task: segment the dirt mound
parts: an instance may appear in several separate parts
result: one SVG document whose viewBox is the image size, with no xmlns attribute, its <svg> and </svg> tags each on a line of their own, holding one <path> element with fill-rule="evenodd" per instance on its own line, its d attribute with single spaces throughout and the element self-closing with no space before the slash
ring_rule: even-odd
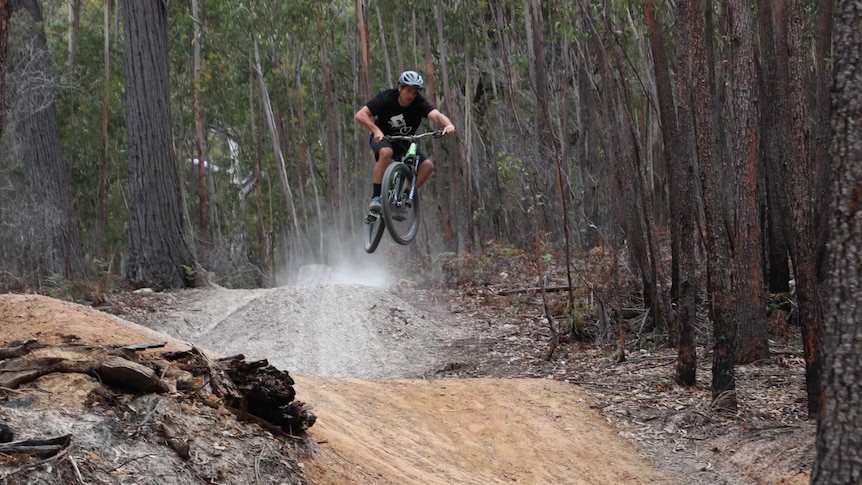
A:
<svg viewBox="0 0 862 485">
<path fill-rule="evenodd" d="M 218 320 L 213 327 L 197 336 L 196 343 L 228 355 L 240 353 L 251 359 L 266 358 L 277 367 L 301 374 L 335 377 L 383 378 L 417 376 L 441 366 L 446 344 L 464 336 L 456 327 L 439 325 L 405 300 L 386 290 L 361 285 L 340 284 L 279 287 L 259 295 Z"/>
<path fill-rule="evenodd" d="M 313 449 L 313 444 L 302 440 L 286 443 L 281 433 L 276 435 L 256 424 L 241 421 L 219 404 L 189 398 L 187 394 L 130 392 L 106 386 L 96 377 L 66 370 L 62 373 L 50 373 L 13 389 L 3 387 L 0 391 L 0 422 L 14 433 L 14 442 L 6 444 L 0 456 L 0 483 L 31 483 L 66 485 L 72 483 L 196 484 L 203 483 L 307 483 L 299 458 Z M 40 296 L 28 295 L 0 295 L 0 334 L 4 347 L 13 342 L 37 338 L 40 343 L 65 344 L 85 359 L 90 350 L 97 352 L 116 344 L 167 342 L 167 349 L 180 351 L 189 349 L 189 345 L 168 336 L 93 309 Z M 32 446 L 34 442 L 61 442 L 49 450 L 43 445 Z M 152 357 L 165 348 L 144 350 Z M 291 445 L 292 452 L 285 452 L 285 444 Z"/>
<path fill-rule="evenodd" d="M 74 446 L 61 460 L 22 470 L 14 464 L 0 463 L 0 478 L 11 473 L 47 483 L 74 483 L 76 474 L 143 483 L 306 483 L 331 484 L 356 483 L 677 483 L 642 460 L 588 405 L 584 395 L 568 384 L 546 380 L 369 380 L 296 376 L 297 398 L 312 405 L 319 421 L 309 431 L 314 443 L 286 441 L 258 427 L 166 395 L 126 396 L 109 408 L 93 404 L 98 384 L 86 376 L 63 375 L 40 382 L 38 390 L 15 390 L 0 403 L 0 420 L 12 426 L 20 438 L 72 433 Z M 314 363 L 318 369 L 349 369 L 359 375 L 411 374 L 432 370 L 441 360 L 426 356 L 444 347 L 445 337 L 460 331 L 440 324 L 399 298 L 372 288 L 346 287 L 286 288 L 251 294 L 240 291 L 191 292 L 180 295 L 138 293 L 135 303 L 116 301 L 115 305 L 144 323 L 162 322 L 171 329 L 186 324 L 186 333 L 219 345 L 212 350 L 225 354 L 235 349 L 251 355 L 276 356 L 293 352 L 298 360 L 342 359 L 336 368 Z M 7 341 L 31 338 L 69 340 L 123 344 L 169 338 L 90 309 L 42 297 L 0 295 L 0 333 Z M 174 425 L 190 438 L 190 459 L 182 460 L 168 445 L 157 423 Z M 289 336 L 297 332 L 304 344 L 290 347 Z M 51 395 L 37 406 L 27 395 Z M 75 395 L 75 405 L 61 404 Z"/>
</svg>

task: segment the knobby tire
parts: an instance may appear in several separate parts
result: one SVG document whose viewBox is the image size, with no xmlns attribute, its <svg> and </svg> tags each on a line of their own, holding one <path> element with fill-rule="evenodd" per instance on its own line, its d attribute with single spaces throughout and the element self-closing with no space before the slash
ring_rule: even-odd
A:
<svg viewBox="0 0 862 485">
<path fill-rule="evenodd" d="M 365 241 L 365 251 L 370 254 L 374 252 L 377 248 L 385 230 L 385 224 L 381 214 L 375 216 L 370 214 L 366 216 Z"/>
<path fill-rule="evenodd" d="M 393 240 L 400 245 L 408 245 L 417 235 L 420 221 L 419 198 L 419 191 L 415 191 L 412 207 L 407 210 L 408 224 L 399 223 L 392 218 L 397 208 L 396 204 L 401 193 L 409 183 L 413 183 L 413 176 L 410 168 L 404 162 L 396 162 L 389 165 L 385 173 L 381 187 L 383 211 L 383 221 Z"/>
</svg>

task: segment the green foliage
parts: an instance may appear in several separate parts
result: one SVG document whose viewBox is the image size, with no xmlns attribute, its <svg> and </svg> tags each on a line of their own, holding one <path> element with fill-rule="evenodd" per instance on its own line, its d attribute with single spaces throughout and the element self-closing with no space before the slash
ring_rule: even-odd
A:
<svg viewBox="0 0 862 485">
<path fill-rule="evenodd" d="M 42 281 L 39 291 L 42 294 L 49 297 L 71 301 L 75 300 L 70 283 L 62 274 L 54 273 Z"/>
<path fill-rule="evenodd" d="M 585 321 L 595 313 L 595 307 L 582 302 L 574 303 L 574 306 L 567 306 L 564 311 L 568 323 L 569 333 L 575 338 L 579 339 L 584 337 L 585 329 Z"/>
<path fill-rule="evenodd" d="M 512 261 L 521 257 L 522 251 L 512 246 L 503 243 L 495 242 L 489 242 L 485 248 L 485 259 L 489 260 L 504 261 Z"/>
<path fill-rule="evenodd" d="M 358 70 L 360 54 L 354 2 L 308 0 L 236 2 L 200 0 L 200 15 L 193 19 L 189 2 L 168 2 L 168 38 L 174 147 L 192 233 L 200 235 L 197 169 L 188 162 L 195 157 L 194 99 L 197 93 L 204 125 L 206 159 L 222 169 L 209 174 L 210 229 L 218 248 L 198 247 L 202 260 L 219 261 L 242 282 L 266 244 L 286 250 L 270 252 L 283 261 L 308 251 L 311 258 L 325 258 L 308 234 L 294 234 L 294 221 L 283 190 L 268 127 L 262 113 L 259 79 L 252 68 L 256 43 L 260 54 L 261 75 L 273 108 L 288 181 L 303 231 L 315 226 L 340 227 L 345 235 L 356 231 L 355 221 L 334 220 L 336 204 L 350 217 L 357 200 L 366 198 L 370 168 L 365 134 L 351 118 L 366 98 Z M 386 55 L 394 77 L 398 68 L 415 68 L 434 81 L 437 105 L 459 123 L 456 143 L 437 143 L 434 147 L 438 169 L 427 193 L 429 205 L 454 208 L 466 197 L 474 196 L 473 214 L 450 214 L 456 225 L 472 218 L 480 239 L 497 237 L 506 241 L 486 248 L 488 261 L 515 262 L 533 224 L 554 225 L 559 219 L 547 174 L 551 168 L 546 154 L 538 153 L 534 66 L 525 19 L 526 2 L 439 2 L 424 1 L 409 3 L 383 0 L 365 3 L 372 90 L 388 85 Z M 108 108 L 108 227 L 106 236 L 111 270 L 117 271 L 127 236 L 124 70 L 121 14 L 110 1 L 109 83 L 103 79 L 103 1 L 83 0 L 75 61 L 68 65 L 68 1 L 48 0 L 41 2 L 57 86 L 57 107 L 64 155 L 71 171 L 75 202 L 89 259 L 95 262 L 102 162 L 102 104 L 106 95 Z M 589 2 L 544 2 L 542 6 L 554 128 L 560 131 L 562 119 L 569 119 L 568 153 L 573 154 L 579 139 L 591 140 L 590 154 L 606 166 L 604 130 L 613 129 L 614 115 L 598 112 L 594 125 L 576 128 L 580 98 L 577 92 L 579 71 L 571 63 L 585 63 L 586 83 L 597 97 L 617 91 L 608 84 L 620 78 L 638 125 L 652 127 L 644 77 L 647 72 L 640 5 L 631 1 Z M 604 79 L 582 23 L 586 19 L 593 21 L 614 65 L 613 79 Z M 201 67 L 199 92 L 193 84 L 193 27 L 200 26 Z M 476 194 L 458 194 L 461 162 L 471 167 L 470 180 Z M 461 249 L 442 253 L 433 247 L 434 265 L 450 263 Z M 439 216 L 424 219 L 429 233 L 440 234 Z M 579 179 L 575 161 L 562 168 L 570 181 Z M 324 62 L 330 70 L 331 93 L 324 92 Z M 254 188 L 261 189 L 263 222 L 254 197 Z M 272 240 L 262 241 L 257 233 L 261 222 Z M 262 168 L 259 183 L 251 177 L 257 160 Z M 437 16 L 442 14 L 443 38 L 438 35 Z M 565 107 L 559 97 L 565 87 L 569 105 Z M 550 254 L 544 254 L 542 264 L 555 264 Z M 465 161 L 455 147 L 468 147 Z M 609 205 L 603 198 L 593 203 L 605 209 Z M 589 232 L 582 219 L 575 220 L 583 232 Z M 331 160 L 339 163 L 336 173 L 327 164 Z M 454 227 L 461 241 L 465 227 Z M 446 86 L 442 74 L 443 62 L 447 67 Z M 299 113 L 304 117 L 304 130 L 300 130 Z"/>
<path fill-rule="evenodd" d="M 510 153 L 507 153 L 502 151 L 497 154 L 496 166 L 498 175 L 505 182 L 513 182 L 517 176 L 523 173 L 524 169 L 524 162 Z"/>
<path fill-rule="evenodd" d="M 436 266 L 444 265 L 448 263 L 457 257 L 457 253 L 451 252 L 443 252 L 432 255 L 432 263 Z"/>
</svg>

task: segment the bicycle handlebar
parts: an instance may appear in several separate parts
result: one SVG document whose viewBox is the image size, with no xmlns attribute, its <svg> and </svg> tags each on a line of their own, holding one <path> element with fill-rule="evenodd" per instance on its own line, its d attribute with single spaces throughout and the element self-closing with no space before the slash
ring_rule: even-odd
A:
<svg viewBox="0 0 862 485">
<path fill-rule="evenodd" d="M 420 134 L 414 135 L 385 135 L 383 138 L 384 141 L 415 141 L 427 137 L 431 136 L 435 138 L 439 138 L 443 136 L 442 130 L 435 130 L 437 131 L 428 132 Z"/>
</svg>

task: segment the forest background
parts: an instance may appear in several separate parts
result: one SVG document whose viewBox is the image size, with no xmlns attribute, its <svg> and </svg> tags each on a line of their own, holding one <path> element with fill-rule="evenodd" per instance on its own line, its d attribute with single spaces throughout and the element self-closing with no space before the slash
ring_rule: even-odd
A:
<svg viewBox="0 0 862 485">
<path fill-rule="evenodd" d="M 827 277 L 827 248 L 835 168 L 829 157 L 834 3 L 828 0 L 463 1 L 186 1 L 4 0 L 0 2 L 4 101 L 0 185 L 0 291 L 53 287 L 68 281 L 98 281 L 96 295 L 118 282 L 166 288 L 194 284 L 206 274 L 225 287 L 284 285 L 301 264 L 334 263 L 354 256 L 361 245 L 362 217 L 370 192 L 371 157 L 366 133 L 352 121 L 353 113 L 382 88 L 392 87 L 400 71 L 413 68 L 427 78 L 426 96 L 454 121 L 459 134 L 427 146 L 438 167 L 423 196 L 424 223 L 418 241 L 392 257 L 425 270 L 469 264 L 501 246 L 536 253 L 537 275 L 550 260 L 562 261 L 568 280 L 568 302 L 555 333 L 584 338 L 577 314 L 571 265 L 582 253 L 600 245 L 635 283 L 651 325 L 667 330 L 669 344 L 679 347 L 676 381 L 689 386 L 695 379 L 694 324 L 701 301 L 707 301 L 714 345 L 712 394 L 718 407 L 735 408 L 733 366 L 765 358 L 769 351 L 765 309 L 770 296 L 791 297 L 805 352 L 809 416 L 823 411 L 823 314 L 820 290 Z"/>
</svg>

